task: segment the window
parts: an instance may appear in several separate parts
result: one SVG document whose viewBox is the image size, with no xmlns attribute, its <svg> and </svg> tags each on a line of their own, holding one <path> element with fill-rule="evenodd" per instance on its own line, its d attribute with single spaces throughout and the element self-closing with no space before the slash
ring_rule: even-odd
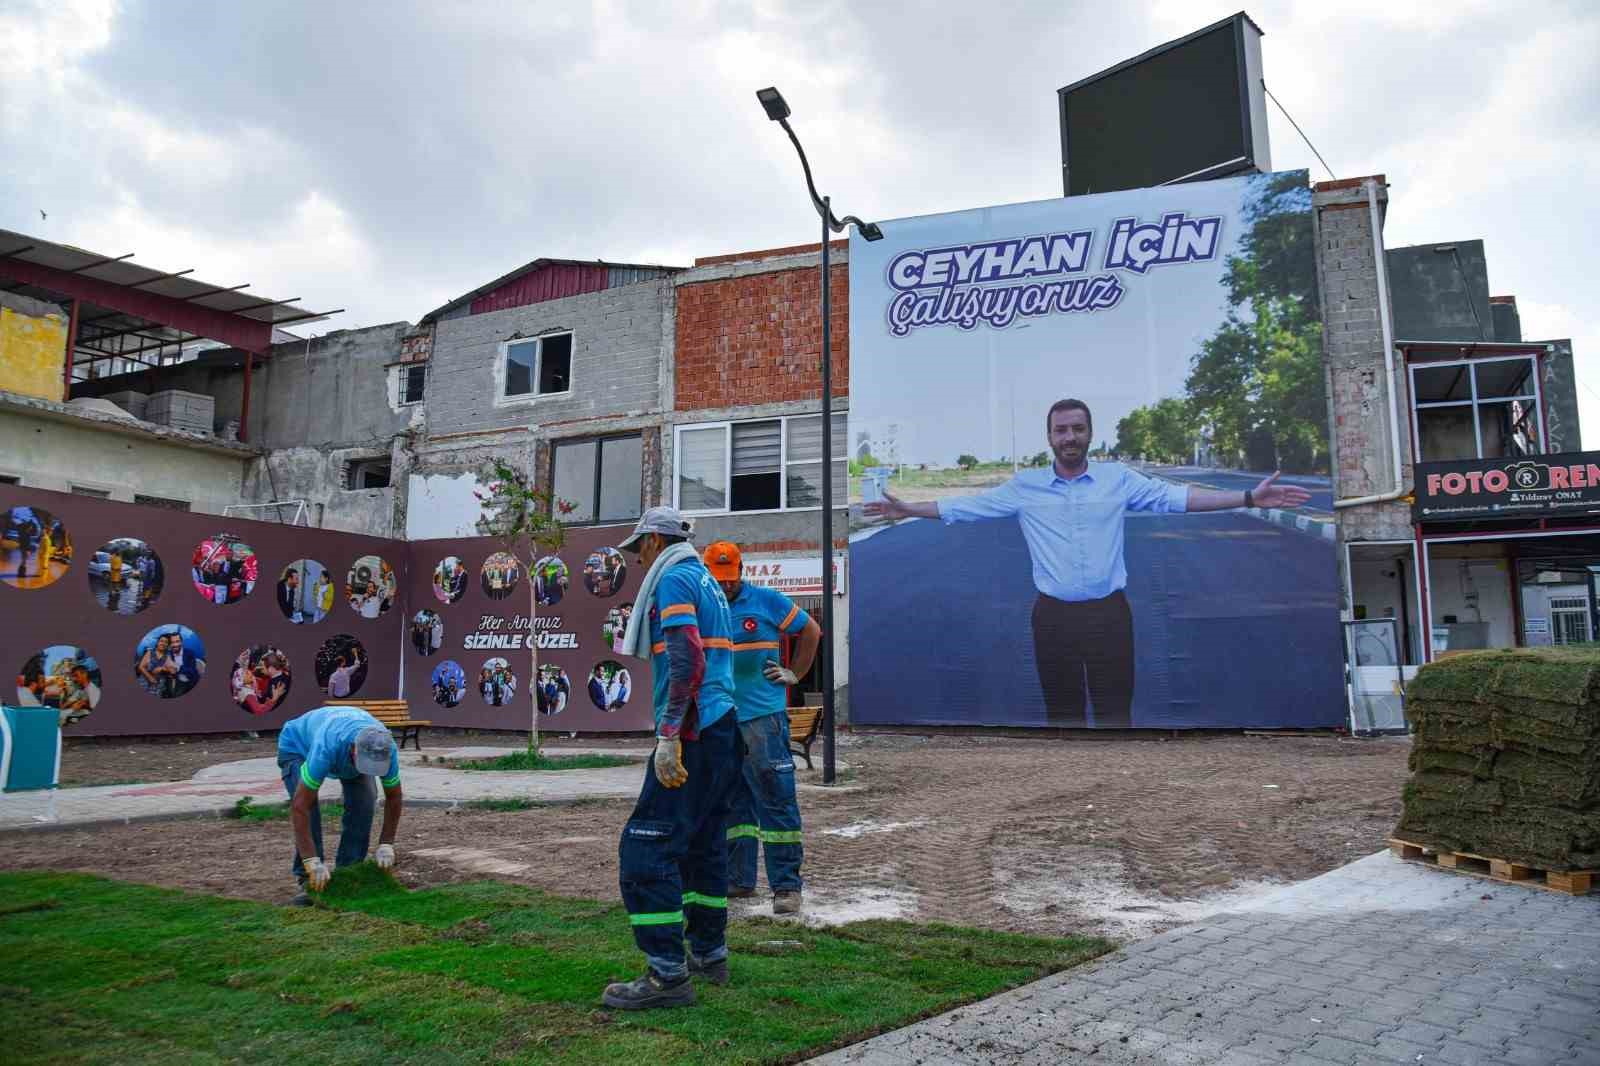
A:
<svg viewBox="0 0 1600 1066">
<path fill-rule="evenodd" d="M 190 503 L 185 501 L 141 494 L 135 494 L 133 501 L 137 504 L 185 512 L 190 511 Z"/>
<path fill-rule="evenodd" d="M 764 511 L 820 508 L 822 501 L 822 416 L 806 415 L 766 420 L 682 426 L 675 431 L 675 504 L 684 512 Z M 836 507 L 845 504 L 847 488 L 848 448 L 845 413 L 832 415 L 833 494 Z"/>
<path fill-rule="evenodd" d="M 352 490 L 388 488 L 391 481 L 391 464 L 389 459 L 375 459 L 349 463 L 347 470 L 347 487 Z"/>
<path fill-rule="evenodd" d="M 570 393 L 573 335 L 569 332 L 507 342 L 502 348 L 503 368 L 502 400 L 514 400 Z"/>
<path fill-rule="evenodd" d="M 20 484 L 20 477 L 16 475 L 0 474 L 0 484 Z"/>
<path fill-rule="evenodd" d="M 99 489 L 95 488 L 77 485 L 71 485 L 70 490 L 71 494 L 101 499 L 109 499 L 111 495 L 110 490 Z"/>
<path fill-rule="evenodd" d="M 573 508 L 569 511 L 559 511 L 558 516 L 570 525 L 634 520 L 642 514 L 643 464 L 642 436 L 634 435 L 556 442 L 552 456 L 552 490 L 555 497 Z"/>
<path fill-rule="evenodd" d="M 399 385 L 399 403 L 403 406 L 419 404 L 424 399 L 427 371 L 427 363 L 421 363 L 399 367 L 398 371 Z"/>
<path fill-rule="evenodd" d="M 1539 398 L 1536 358 L 1527 355 L 1506 358 L 1444 364 L 1413 364 L 1411 374 L 1415 425 L 1421 461 L 1435 461 L 1474 458 L 1514 458 L 1543 452 L 1539 423 Z"/>
</svg>

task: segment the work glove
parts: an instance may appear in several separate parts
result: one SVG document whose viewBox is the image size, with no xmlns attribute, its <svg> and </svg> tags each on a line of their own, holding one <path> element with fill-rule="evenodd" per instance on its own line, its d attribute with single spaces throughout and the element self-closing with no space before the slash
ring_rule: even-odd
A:
<svg viewBox="0 0 1600 1066">
<path fill-rule="evenodd" d="M 798 677 L 793 671 L 782 666 L 774 660 L 768 659 L 764 668 L 764 675 L 768 681 L 774 684 L 788 686 L 798 685 Z"/>
<path fill-rule="evenodd" d="M 688 775 L 682 761 L 681 741 L 677 738 L 657 737 L 657 743 L 652 759 L 654 774 L 663 787 L 673 789 L 680 787 L 688 780 Z"/>
<path fill-rule="evenodd" d="M 314 891 L 322 891 L 330 881 L 332 873 L 330 869 L 321 858 L 314 857 L 302 860 L 308 888 Z"/>
<path fill-rule="evenodd" d="M 385 843 L 379 845 L 375 853 L 374 861 L 380 869 L 387 870 L 393 867 L 395 863 L 395 851 L 393 845 Z"/>
</svg>

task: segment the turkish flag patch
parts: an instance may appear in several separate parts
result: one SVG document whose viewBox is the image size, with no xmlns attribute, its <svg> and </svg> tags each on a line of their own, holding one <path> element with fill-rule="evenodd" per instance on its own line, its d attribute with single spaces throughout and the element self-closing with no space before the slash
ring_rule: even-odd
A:
<svg viewBox="0 0 1600 1066">
<path fill-rule="evenodd" d="M 743 622 L 743 627 L 746 632 L 754 633 L 757 629 L 757 622 L 752 618 L 746 618 Z"/>
</svg>

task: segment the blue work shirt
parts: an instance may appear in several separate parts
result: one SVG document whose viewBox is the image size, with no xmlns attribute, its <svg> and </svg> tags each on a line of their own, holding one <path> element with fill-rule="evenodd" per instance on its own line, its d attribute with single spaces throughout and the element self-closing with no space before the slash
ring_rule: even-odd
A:
<svg viewBox="0 0 1600 1066">
<path fill-rule="evenodd" d="M 698 729 L 708 727 L 734 708 L 734 687 L 732 673 L 732 621 L 723 592 L 699 558 L 687 558 L 665 570 L 658 582 L 654 602 L 650 607 L 651 656 L 655 723 L 658 731 L 668 705 L 670 681 L 665 629 L 693 625 L 699 628 L 707 664 L 696 699 Z"/>
<path fill-rule="evenodd" d="M 1019 472 L 1010 481 L 984 494 L 938 500 L 939 515 L 944 524 L 1017 517 L 1032 558 L 1034 584 L 1040 593 L 1069 603 L 1103 598 L 1123 589 L 1128 581 L 1124 557 L 1124 512 L 1180 513 L 1186 511 L 1188 488 L 1151 479 L 1116 463 L 1089 463 L 1083 475 L 1065 479 L 1051 467 Z"/>
<path fill-rule="evenodd" d="M 744 722 L 786 710 L 787 686 L 769 681 L 762 671 L 769 660 L 781 662 L 781 636 L 797 634 L 810 622 L 810 616 L 784 594 L 776 590 L 744 583 L 737 598 L 729 603 L 733 624 L 733 668 L 738 722 Z"/>
<path fill-rule="evenodd" d="M 300 771 L 300 781 L 315 793 L 328 777 L 347 779 L 359 777 L 351 755 L 351 749 L 359 732 L 370 726 L 383 724 L 367 712 L 357 708 L 341 706 L 325 706 L 313 710 L 286 723 L 280 732 L 278 742 L 279 755 L 296 755 L 304 759 Z M 398 752 L 391 739 L 391 755 L 388 770 L 380 779 L 385 788 L 392 788 L 400 783 Z"/>
</svg>

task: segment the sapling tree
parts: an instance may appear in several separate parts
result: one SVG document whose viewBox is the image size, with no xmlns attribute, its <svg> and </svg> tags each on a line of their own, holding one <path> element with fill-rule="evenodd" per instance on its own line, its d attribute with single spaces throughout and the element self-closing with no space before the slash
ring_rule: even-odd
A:
<svg viewBox="0 0 1600 1066">
<path fill-rule="evenodd" d="M 480 488 L 474 491 L 483 511 L 477 523 L 478 533 L 496 538 L 510 555 L 525 560 L 529 605 L 527 640 L 531 666 L 528 687 L 530 711 L 529 755 L 537 759 L 539 749 L 538 695 L 540 688 L 538 609 L 539 563 L 542 557 L 558 552 L 565 542 L 567 528 L 559 516 L 571 513 L 575 505 L 535 486 L 528 475 L 497 458 L 478 474 Z"/>
</svg>

